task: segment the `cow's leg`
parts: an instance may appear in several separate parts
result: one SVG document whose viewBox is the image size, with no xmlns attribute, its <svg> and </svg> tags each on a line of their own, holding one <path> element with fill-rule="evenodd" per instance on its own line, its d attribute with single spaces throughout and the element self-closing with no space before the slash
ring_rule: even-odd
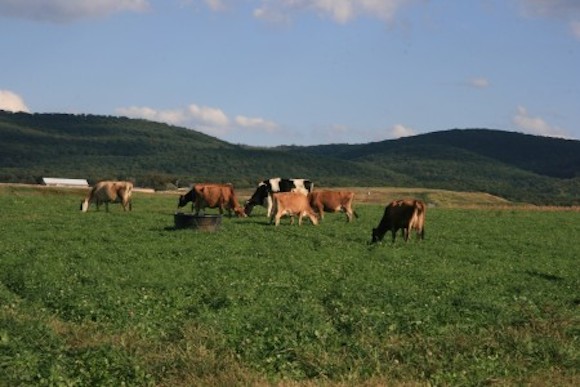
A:
<svg viewBox="0 0 580 387">
<path fill-rule="evenodd" d="M 321 220 L 325 219 L 324 218 L 324 206 L 321 205 L 316 208 Z"/>
<path fill-rule="evenodd" d="M 268 217 L 272 216 L 273 204 L 272 196 L 270 194 L 265 198 L 267 209 L 267 215 Z"/>
<path fill-rule="evenodd" d="M 351 208 L 347 208 L 343 207 L 345 213 L 347 217 L 347 222 L 351 222 L 352 220 L 353 215 L 352 210 Z"/>
<path fill-rule="evenodd" d="M 273 218 L 275 218 L 275 226 L 278 226 L 280 222 L 280 217 L 281 219 L 282 214 L 281 212 L 277 212 Z M 271 220 L 270 224 L 272 222 Z"/>
</svg>

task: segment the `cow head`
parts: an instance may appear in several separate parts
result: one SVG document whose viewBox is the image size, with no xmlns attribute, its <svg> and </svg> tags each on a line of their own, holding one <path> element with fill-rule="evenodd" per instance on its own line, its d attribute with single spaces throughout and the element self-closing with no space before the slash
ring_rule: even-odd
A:
<svg viewBox="0 0 580 387">
<path fill-rule="evenodd" d="M 385 234 L 385 232 L 381 232 L 378 228 L 373 228 L 372 233 L 371 245 L 372 244 L 377 243 L 383 240 L 383 238 Z"/>
<path fill-rule="evenodd" d="M 192 189 L 189 191 L 184 195 L 180 195 L 179 198 L 178 204 L 178 208 L 184 207 L 187 203 L 192 202 L 195 200 L 195 191 L 196 190 Z"/>
<path fill-rule="evenodd" d="M 239 217 L 247 217 L 246 209 L 243 207 L 238 207 L 234 209 L 235 214 Z M 251 210 L 250 211 L 251 213 Z"/>
<path fill-rule="evenodd" d="M 244 209 L 244 213 L 248 216 L 250 215 L 252 211 L 254 206 L 259 205 L 264 205 L 264 201 L 268 195 L 268 187 L 265 183 L 261 182 L 258 187 L 254 193 L 245 203 Z"/>
<path fill-rule="evenodd" d="M 244 212 L 246 216 L 249 216 L 253 210 L 254 204 L 249 201 L 251 200 L 249 200 L 245 202 L 244 208 Z"/>
</svg>

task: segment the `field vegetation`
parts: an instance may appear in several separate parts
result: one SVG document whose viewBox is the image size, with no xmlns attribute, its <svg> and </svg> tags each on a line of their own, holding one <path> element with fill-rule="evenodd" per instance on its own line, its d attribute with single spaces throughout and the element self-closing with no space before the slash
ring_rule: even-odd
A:
<svg viewBox="0 0 580 387">
<path fill-rule="evenodd" d="M 0 385 L 189 385 L 513 385 L 579 385 L 579 258 L 580 213 L 576 209 L 532 210 L 504 202 L 483 204 L 440 191 L 393 191 L 392 195 L 373 188 L 359 193 L 355 208 L 361 217 L 348 225 L 343 214 L 329 214 L 317 228 L 307 221 L 301 228 L 284 220 L 278 228 L 270 225 L 259 207 L 252 218 L 224 218 L 220 231 L 212 233 L 173 229 L 176 194 L 135 193 L 132 213 L 113 205 L 108 213 L 91 208 L 87 214 L 78 210 L 85 191 L 1 185 L 0 192 Z M 387 200 L 409 194 L 423 197 L 431 204 L 427 211 L 426 240 L 369 245 L 371 229 L 378 224 Z"/>
</svg>

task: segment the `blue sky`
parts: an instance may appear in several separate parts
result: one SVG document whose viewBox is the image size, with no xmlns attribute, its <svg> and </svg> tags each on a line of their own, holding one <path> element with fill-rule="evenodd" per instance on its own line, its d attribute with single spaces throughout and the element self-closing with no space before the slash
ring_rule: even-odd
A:
<svg viewBox="0 0 580 387">
<path fill-rule="evenodd" d="M 489 128 L 580 140 L 580 0 L 43 0 L 0 0 L 0 109 L 36 113 L 68 113 L 139 117 L 194 129 L 233 143 L 261 146 L 292 144 L 364 143 L 454 128 Z"/>
</svg>

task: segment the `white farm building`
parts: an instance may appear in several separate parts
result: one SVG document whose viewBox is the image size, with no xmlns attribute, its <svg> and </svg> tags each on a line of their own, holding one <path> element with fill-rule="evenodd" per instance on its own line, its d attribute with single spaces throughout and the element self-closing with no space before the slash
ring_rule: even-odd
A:
<svg viewBox="0 0 580 387">
<path fill-rule="evenodd" d="M 81 179 L 59 178 L 53 178 L 47 177 L 42 179 L 43 183 L 47 186 L 64 187 L 89 187 L 89 182 L 85 179 Z"/>
</svg>

